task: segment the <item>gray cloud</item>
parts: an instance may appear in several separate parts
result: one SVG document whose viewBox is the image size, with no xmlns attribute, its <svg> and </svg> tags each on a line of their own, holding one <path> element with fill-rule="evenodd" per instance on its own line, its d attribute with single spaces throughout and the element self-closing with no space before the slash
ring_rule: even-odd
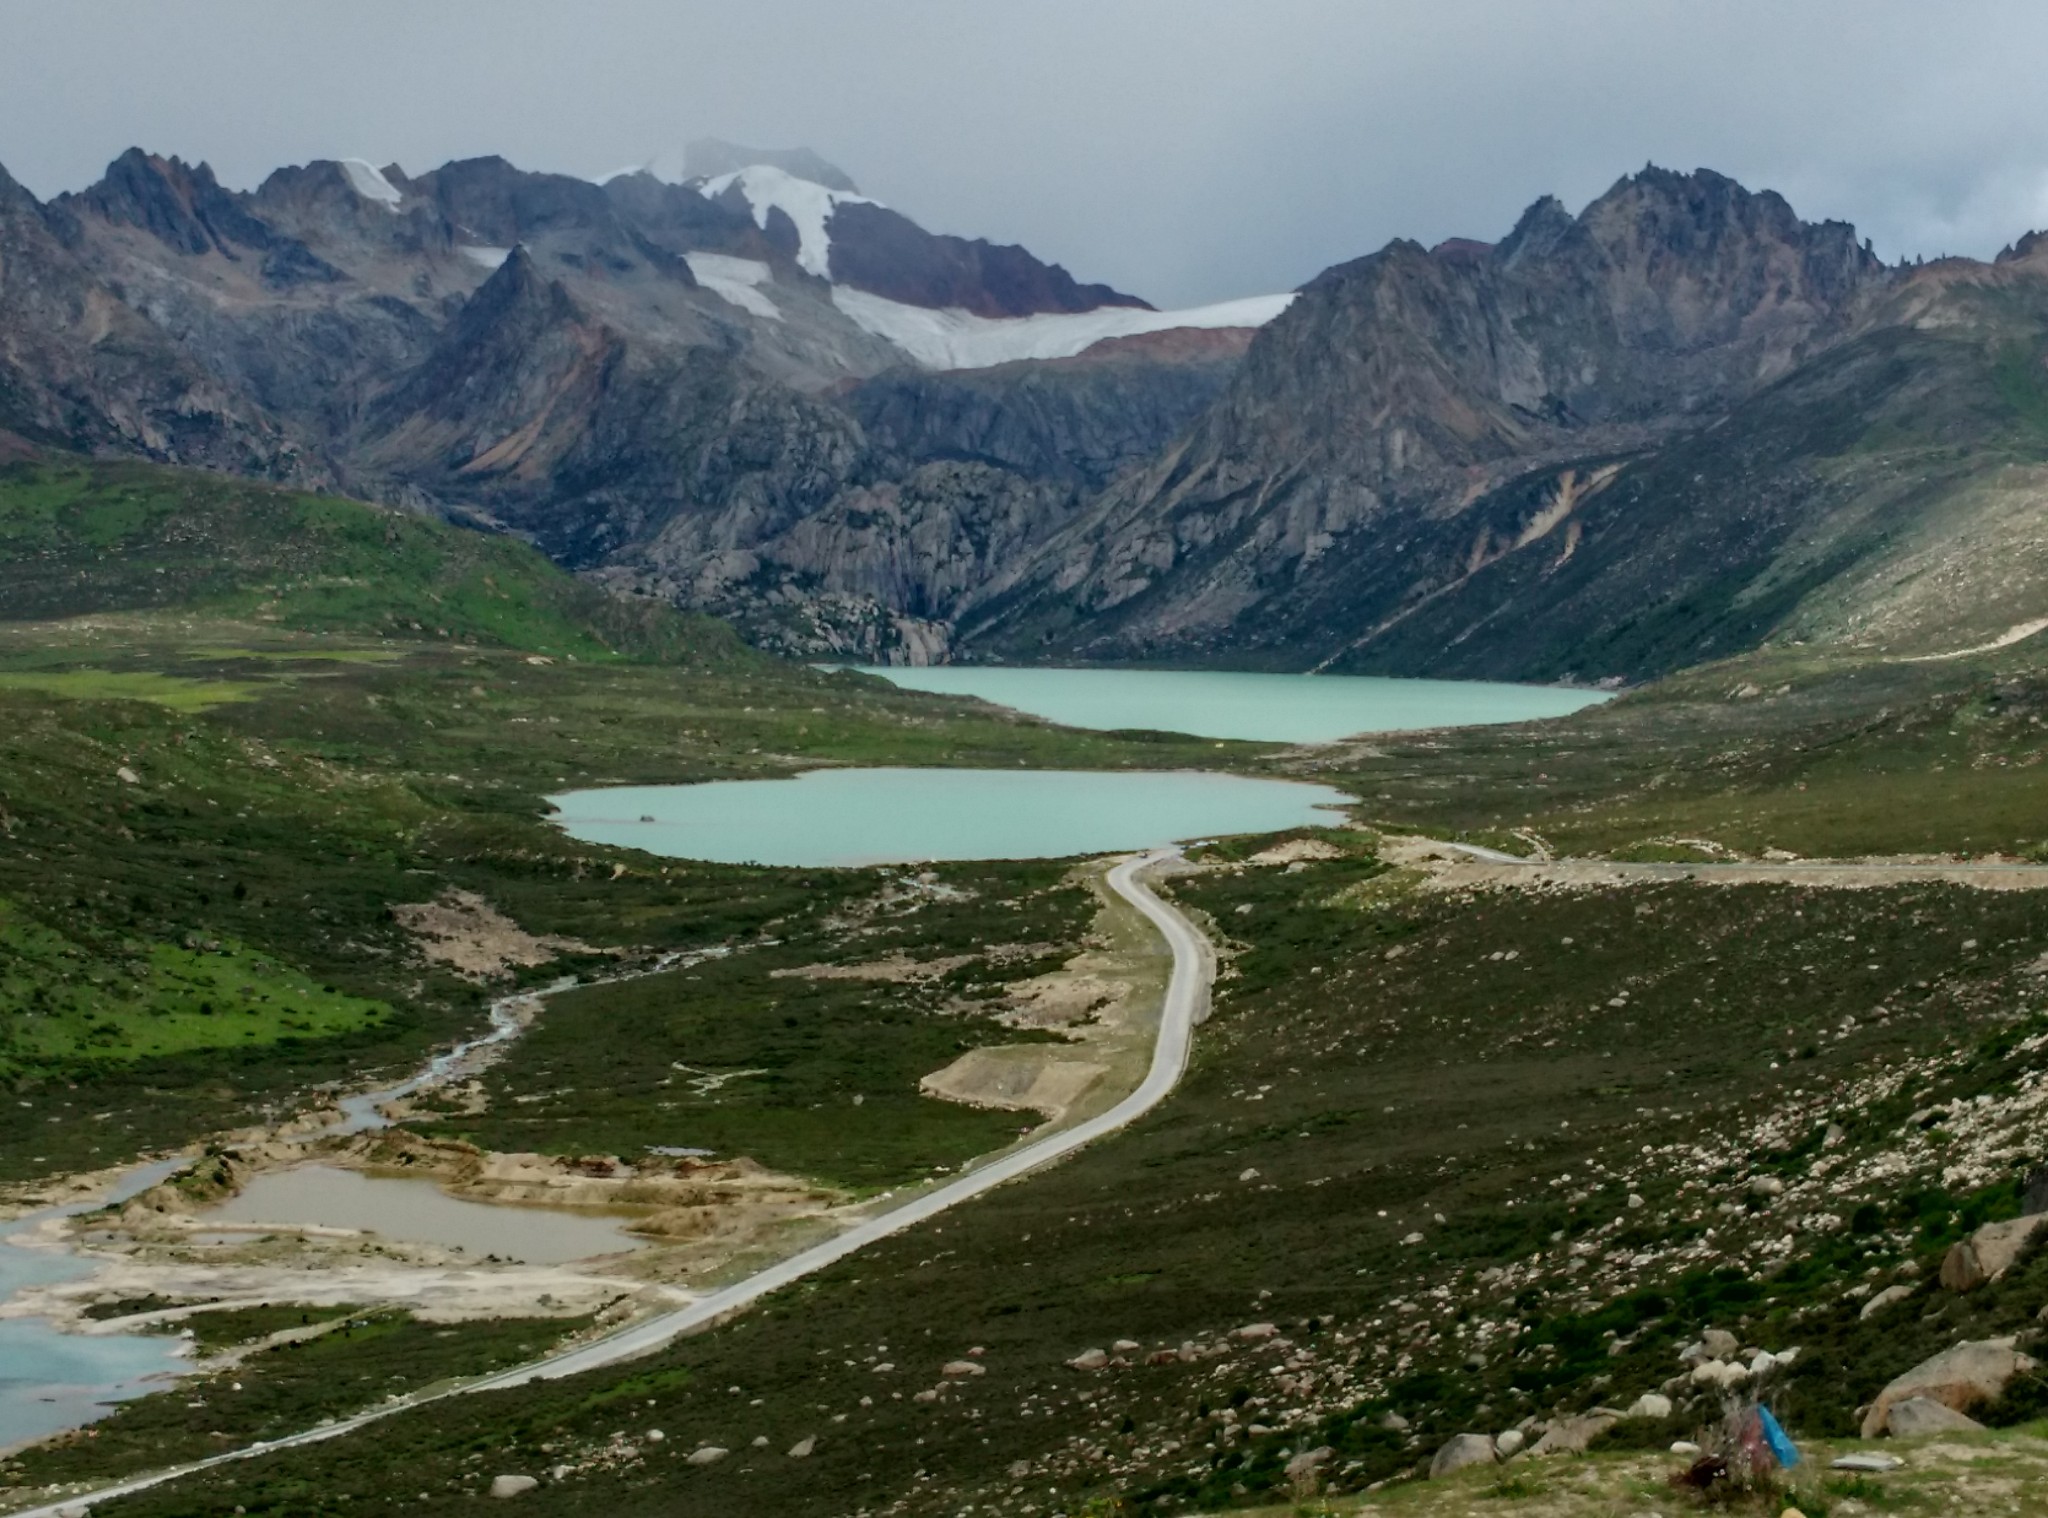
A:
<svg viewBox="0 0 2048 1518">
<path fill-rule="evenodd" d="M 589 175 L 678 153 L 696 135 L 814 148 L 930 228 L 1021 242 L 1073 269 L 1171 305 L 1284 288 L 1395 237 L 1500 236 L 1530 199 L 1554 191 L 1575 207 L 1644 162 L 1717 169 L 1786 194 L 1803 215 L 1854 220 L 1887 257 L 1948 251 L 1985 255 L 2048 217 L 2048 115 L 2037 108 L 2048 8 L 2021 2 L 1698 0 L 1032 0 L 1001 6 L 943 0 L 369 0 L 319 7 L 262 0 L 0 0 L 0 161 L 40 195 L 84 185 L 129 144 L 211 162 L 227 183 L 249 186 L 278 164 L 346 154 L 417 168 L 494 151 L 524 166 Z"/>
</svg>

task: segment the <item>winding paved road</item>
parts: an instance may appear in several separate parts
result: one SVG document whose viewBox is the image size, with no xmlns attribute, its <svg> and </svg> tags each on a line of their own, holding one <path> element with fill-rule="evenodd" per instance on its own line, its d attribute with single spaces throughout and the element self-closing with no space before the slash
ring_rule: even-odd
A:
<svg viewBox="0 0 2048 1518">
<path fill-rule="evenodd" d="M 91 1505 L 219 1465 L 346 1435 L 373 1422 L 447 1398 L 570 1376 L 650 1353 L 688 1332 L 719 1321 L 772 1292 L 990 1190 L 1051 1163 L 1127 1125 L 1157 1106 L 1177 1084 L 1188 1062 L 1194 1026 L 1206 1016 L 1215 965 L 1212 946 L 1187 917 L 1155 895 L 1140 873 L 1178 856 L 1178 849 L 1162 849 L 1118 863 L 1106 876 L 1108 887 L 1142 913 L 1166 938 L 1173 960 L 1151 1064 L 1141 1084 L 1113 1107 L 1092 1118 L 966 1168 L 954 1178 L 722 1290 L 582 1346 L 426 1396 L 396 1401 L 336 1422 L 14 1513 L 10 1518 L 62 1518 L 87 1511 Z"/>
</svg>

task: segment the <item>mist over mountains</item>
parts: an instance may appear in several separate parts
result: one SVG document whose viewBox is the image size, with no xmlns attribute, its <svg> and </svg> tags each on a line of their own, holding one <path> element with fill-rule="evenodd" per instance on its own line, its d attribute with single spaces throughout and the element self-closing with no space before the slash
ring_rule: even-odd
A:
<svg viewBox="0 0 2048 1518">
<path fill-rule="evenodd" d="M 2028 236 L 1995 261 L 1885 266 L 1845 223 L 1805 223 L 1782 198 L 1711 173 L 1645 168 L 1578 212 L 1539 198 L 1500 242 L 1396 243 L 1285 292 L 1176 313 L 1003 245 L 925 231 L 810 151 L 773 152 L 693 143 L 681 183 L 632 169 L 595 183 L 482 158 L 421 172 L 332 160 L 279 169 L 249 194 L 225 190 L 207 167 L 131 149 L 93 186 L 42 203 L 0 172 L 0 427 L 25 445 L 131 455 L 347 492 L 517 534 L 615 588 L 721 614 L 770 649 L 894 660 L 992 657 L 1628 681 L 1779 638 L 1865 639 L 1917 650 L 1996 633 L 2022 616 L 2043 566 L 2033 536 L 2006 528 L 2040 481 L 2048 258 Z"/>
</svg>

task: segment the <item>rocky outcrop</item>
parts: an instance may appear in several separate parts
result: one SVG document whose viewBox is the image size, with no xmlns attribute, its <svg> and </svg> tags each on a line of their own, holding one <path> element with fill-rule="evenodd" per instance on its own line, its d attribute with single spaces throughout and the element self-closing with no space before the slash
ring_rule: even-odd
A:
<svg viewBox="0 0 2048 1518">
<path fill-rule="evenodd" d="M 2018 1261 L 2048 1222 L 2048 1213 L 2041 1213 L 1984 1225 L 1950 1248 L 1940 1269 L 1940 1285 L 1952 1291 L 1969 1291 L 1998 1279 Z"/>
<path fill-rule="evenodd" d="M 1074 359 L 1008 364 L 986 369 L 933 373 L 896 370 L 848 389 L 840 402 L 858 419 L 874 448 L 912 466 L 935 460 L 972 461 L 1093 492 L 1130 467 L 1150 459 L 1200 416 L 1228 384 L 1239 356 L 1229 343 L 1210 344 L 1186 353 L 1160 348 L 1112 347 Z"/>
<path fill-rule="evenodd" d="M 2015 1348 L 2011 1338 L 1982 1341 L 1964 1341 L 1899 1376 L 1884 1387 L 1864 1417 L 1860 1436 L 1868 1440 L 1886 1429 L 1893 1407 L 1914 1399 L 1924 1399 L 1959 1414 L 1997 1398 L 2015 1376 L 2035 1369 L 2035 1361 Z"/>
<path fill-rule="evenodd" d="M 839 205 L 831 217 L 829 267 L 833 280 L 910 305 L 958 309 L 994 319 L 1048 312 L 1081 312 L 1109 305 L 1151 309 L 1148 303 L 1102 284 L 1080 284 L 1060 265 L 1043 263 L 1023 247 L 929 233 L 900 213 L 870 202 L 852 201 Z"/>
</svg>

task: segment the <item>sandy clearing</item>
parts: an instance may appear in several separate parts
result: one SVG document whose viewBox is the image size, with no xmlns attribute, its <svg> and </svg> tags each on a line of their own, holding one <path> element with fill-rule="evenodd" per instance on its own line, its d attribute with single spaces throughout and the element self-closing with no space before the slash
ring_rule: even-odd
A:
<svg viewBox="0 0 2048 1518">
<path fill-rule="evenodd" d="M 972 1050 L 941 1070 L 921 1078 L 920 1087 L 926 1094 L 966 1105 L 1005 1110 L 1031 1110 L 1054 1120 L 1064 1114 L 1109 1067 L 1105 1064 L 1050 1056 L 1044 1052 L 1049 1046 L 996 1046 Z"/>
<path fill-rule="evenodd" d="M 1342 857 L 1344 851 L 1326 840 L 1313 838 L 1296 838 L 1271 846 L 1248 857 L 1246 863 L 1265 866 L 1326 860 Z"/>
<path fill-rule="evenodd" d="M 607 953 L 572 939 L 531 935 L 476 893 L 452 889 L 432 902 L 395 904 L 390 908 L 396 921 L 414 936 L 418 950 L 429 961 L 444 964 L 470 979 L 483 980 L 501 976 L 513 968 L 544 964 L 563 953 Z"/>
<path fill-rule="evenodd" d="M 126 1332 L 145 1325 L 178 1321 L 196 1311 L 271 1305 L 401 1307 L 425 1321 L 449 1323 L 512 1316 L 581 1316 L 628 1299 L 640 1308 L 672 1308 L 695 1299 L 684 1288 L 618 1275 L 580 1271 L 571 1266 L 423 1267 L 385 1262 L 354 1264 L 324 1263 L 311 1268 L 230 1264 L 173 1264 L 135 1259 L 111 1260 L 90 1279 L 25 1289 L 0 1308 L 0 1318 L 46 1316 L 65 1331 L 91 1335 Z M 95 1304 L 153 1295 L 200 1304 L 113 1319 L 87 1319 L 84 1311 Z"/>
</svg>

